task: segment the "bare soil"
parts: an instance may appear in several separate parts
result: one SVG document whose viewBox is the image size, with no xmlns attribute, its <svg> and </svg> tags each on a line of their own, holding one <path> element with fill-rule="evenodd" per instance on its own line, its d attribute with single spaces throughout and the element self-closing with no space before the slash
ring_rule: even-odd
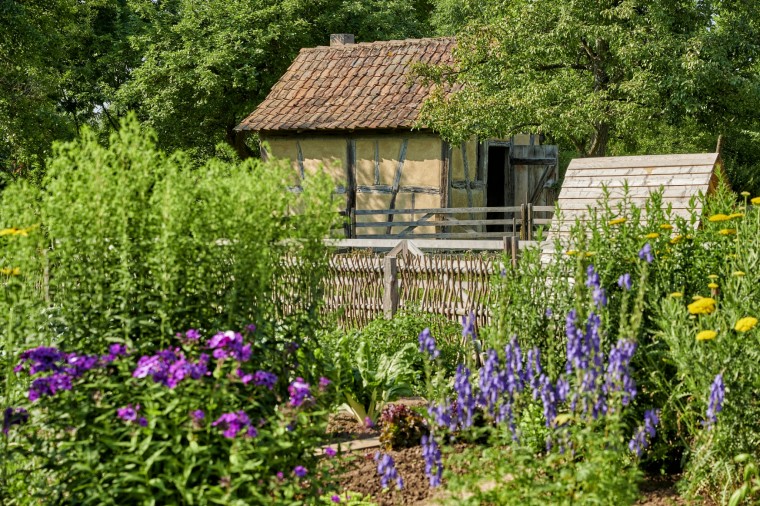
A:
<svg viewBox="0 0 760 506">
<path fill-rule="evenodd" d="M 421 447 L 416 447 L 387 452 L 394 458 L 399 475 L 404 479 L 404 489 L 397 490 L 394 483 L 383 491 L 374 459 L 377 448 L 353 451 L 344 456 L 345 471 L 340 478 L 340 489 L 370 496 L 379 506 L 406 505 L 422 506 L 440 504 L 433 499 L 441 497 L 435 490 L 430 488 L 428 479 L 425 474 Z M 675 486 L 678 477 L 647 477 L 640 487 L 641 496 L 636 505 L 653 506 L 718 506 L 712 501 L 688 501 L 679 495 Z M 359 423 L 347 413 L 339 413 L 331 416 L 328 428 L 331 442 L 336 443 L 379 436 L 380 430 L 375 427 L 367 427 Z M 415 399 L 403 402 L 412 405 L 420 405 L 420 400 Z"/>
</svg>

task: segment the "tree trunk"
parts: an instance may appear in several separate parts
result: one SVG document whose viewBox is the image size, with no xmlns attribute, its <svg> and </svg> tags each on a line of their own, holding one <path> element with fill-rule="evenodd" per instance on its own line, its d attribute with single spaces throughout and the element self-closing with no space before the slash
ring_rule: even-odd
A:
<svg viewBox="0 0 760 506">
<path fill-rule="evenodd" d="M 595 126 L 595 132 L 591 140 L 591 144 L 586 156 L 589 157 L 601 157 L 606 156 L 606 151 L 609 139 L 609 124 L 603 121 L 597 123 Z"/>
<path fill-rule="evenodd" d="M 247 146 L 245 142 L 246 132 L 235 131 L 233 127 L 228 126 L 226 130 L 226 140 L 234 149 L 242 161 L 243 160 L 253 157 L 255 153 Z"/>
</svg>

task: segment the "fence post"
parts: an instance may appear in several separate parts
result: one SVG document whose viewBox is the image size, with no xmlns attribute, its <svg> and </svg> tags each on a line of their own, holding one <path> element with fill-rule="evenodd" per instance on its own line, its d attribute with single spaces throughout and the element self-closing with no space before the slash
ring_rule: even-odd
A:
<svg viewBox="0 0 760 506">
<path fill-rule="evenodd" d="M 526 228 L 528 220 L 527 215 L 527 209 L 526 204 L 522 203 L 521 206 L 521 220 L 520 239 L 524 241 L 527 237 Z"/>
<path fill-rule="evenodd" d="M 511 236 L 511 244 L 510 246 L 512 262 L 512 267 L 516 269 L 519 256 L 519 239 L 515 236 Z"/>
<path fill-rule="evenodd" d="M 383 311 L 385 319 L 392 319 L 398 308 L 399 298 L 397 276 L 397 260 L 395 256 L 385 256 L 383 264 L 383 280 L 384 284 L 383 301 Z"/>
<path fill-rule="evenodd" d="M 526 236 L 526 240 L 533 240 L 533 204 L 528 202 L 527 206 L 526 219 L 527 217 Z"/>
<path fill-rule="evenodd" d="M 355 209 L 351 208 L 349 212 L 350 226 L 350 238 L 356 238 L 356 218 Z"/>
</svg>

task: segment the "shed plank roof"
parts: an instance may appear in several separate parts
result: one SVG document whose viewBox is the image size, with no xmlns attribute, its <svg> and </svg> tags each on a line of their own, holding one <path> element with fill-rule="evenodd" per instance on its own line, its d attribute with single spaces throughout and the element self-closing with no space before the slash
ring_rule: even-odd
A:
<svg viewBox="0 0 760 506">
<path fill-rule="evenodd" d="M 626 187 L 628 202 L 642 208 L 652 192 L 663 189 L 663 205 L 671 205 L 674 215 L 687 218 L 691 198 L 702 194 L 706 195 L 713 190 L 717 178 L 716 168 L 720 163 L 719 153 L 699 154 L 661 155 L 573 159 L 568 167 L 558 199 L 557 205 L 562 210 L 563 222 L 553 220 L 548 239 L 566 236 L 575 220 L 588 221 L 589 209 L 600 208 L 599 202 L 604 198 L 604 189 L 608 191 L 608 203 L 613 210 L 626 196 Z M 701 201 L 696 203 L 696 211 L 701 213 Z"/>
<path fill-rule="evenodd" d="M 455 38 L 427 38 L 340 45 L 303 49 L 263 102 L 238 126 L 236 130 L 267 131 L 298 131 L 412 128 L 416 123 L 422 105 L 431 89 L 417 83 L 407 84 L 408 72 L 412 63 L 453 64 L 452 50 L 455 45 Z"/>
</svg>

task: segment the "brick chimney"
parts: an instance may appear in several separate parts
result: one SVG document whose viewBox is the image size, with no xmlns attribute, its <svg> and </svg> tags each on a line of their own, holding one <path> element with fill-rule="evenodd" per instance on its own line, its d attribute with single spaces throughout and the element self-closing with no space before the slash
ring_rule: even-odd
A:
<svg viewBox="0 0 760 506">
<path fill-rule="evenodd" d="M 354 35 L 352 34 L 340 33 L 342 34 L 330 34 L 330 46 L 332 47 L 337 46 L 341 46 L 345 45 L 354 44 L 355 40 L 354 39 Z"/>
</svg>

